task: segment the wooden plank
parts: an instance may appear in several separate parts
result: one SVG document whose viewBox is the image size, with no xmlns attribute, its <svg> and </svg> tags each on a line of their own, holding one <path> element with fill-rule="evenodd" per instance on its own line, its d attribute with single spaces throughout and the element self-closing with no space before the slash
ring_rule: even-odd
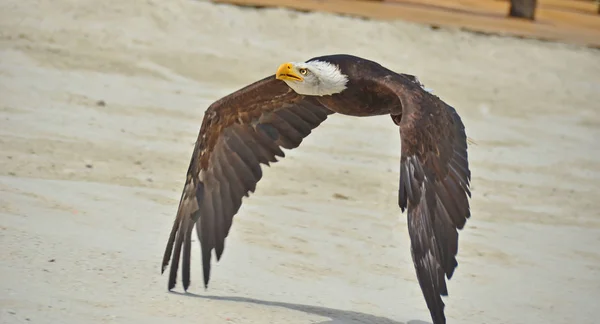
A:
<svg viewBox="0 0 600 324">
<path fill-rule="evenodd" d="M 226 3 L 247 6 L 270 7 L 284 7 L 307 11 L 317 11 L 349 15 L 373 19 L 388 20 L 400 19 L 406 21 L 443 27 L 450 27 L 466 29 L 471 31 L 558 41 L 600 48 L 600 17 L 597 13 L 596 5 L 592 1 L 558 0 L 539 0 L 536 21 L 532 22 L 507 17 L 509 5 L 508 0 L 388 0 L 384 1 L 362 0 L 211 0 L 216 3 Z"/>
</svg>

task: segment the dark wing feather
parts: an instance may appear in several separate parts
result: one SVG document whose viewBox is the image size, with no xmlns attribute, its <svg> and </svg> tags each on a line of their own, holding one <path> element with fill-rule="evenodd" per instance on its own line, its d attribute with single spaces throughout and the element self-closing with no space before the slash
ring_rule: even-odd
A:
<svg viewBox="0 0 600 324">
<path fill-rule="evenodd" d="M 211 256 L 213 248 L 218 261 L 222 256 L 226 238 L 232 225 L 233 216 L 237 213 L 242 203 L 242 197 L 254 192 L 257 184 L 262 176 L 261 164 L 269 164 L 277 161 L 277 156 L 284 157 L 284 153 L 281 148 L 292 149 L 298 147 L 304 138 L 333 112 L 319 104 L 316 100 L 296 94 L 285 83 L 270 76 L 219 100 L 210 106 L 205 114 L 187 173 L 187 177 L 176 216 L 163 257 L 162 272 L 171 264 L 168 286 L 169 290 L 175 287 L 181 251 L 183 247 L 182 273 L 184 290 L 190 286 L 191 234 L 195 223 L 197 234 L 201 247 L 205 288 L 209 283 L 211 265 Z"/>
<path fill-rule="evenodd" d="M 451 278 L 458 264 L 456 258 L 458 250 L 458 229 L 462 229 L 470 215 L 470 208 L 468 199 L 471 195 L 470 188 L 470 174 L 467 151 L 467 139 L 463 123 L 455 110 L 435 96 L 424 91 L 418 82 L 400 75 L 395 89 L 402 102 L 402 113 L 396 115 L 392 114 L 392 118 L 399 126 L 402 147 L 400 171 L 399 196 L 399 205 L 402 210 L 408 210 L 407 216 L 408 228 L 411 241 L 411 251 L 418 279 L 434 324 L 445 324 L 444 305 L 441 296 L 448 296 L 446 280 Z"/>
</svg>

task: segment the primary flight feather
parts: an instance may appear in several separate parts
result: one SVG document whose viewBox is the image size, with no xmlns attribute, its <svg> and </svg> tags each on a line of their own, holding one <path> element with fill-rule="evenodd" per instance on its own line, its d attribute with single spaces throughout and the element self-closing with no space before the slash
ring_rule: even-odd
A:
<svg viewBox="0 0 600 324">
<path fill-rule="evenodd" d="M 182 254 L 182 280 L 185 291 L 190 287 L 191 238 L 194 227 L 201 246 L 204 282 L 206 288 L 210 277 L 212 250 L 220 260 L 234 216 L 241 206 L 243 197 L 254 191 L 262 175 L 261 164 L 267 165 L 278 161 L 276 157 L 285 157 L 282 148 L 293 149 L 332 113 L 361 117 L 387 114 L 398 127 L 401 139 L 400 173 L 398 203 L 402 211 L 407 210 L 408 226 L 412 256 L 418 280 L 434 324 L 446 324 L 442 296 L 447 296 L 446 278 L 450 279 L 457 265 L 458 229 L 462 229 L 470 215 L 470 173 L 467 151 L 467 139 L 464 126 L 455 109 L 424 89 L 416 77 L 394 72 L 373 61 L 350 55 L 330 55 L 313 58 L 305 62 L 281 64 L 275 74 L 258 81 L 215 102 L 206 110 L 192 156 L 176 216 L 163 257 L 162 272 L 170 264 L 168 289 L 174 288 Z"/>
</svg>

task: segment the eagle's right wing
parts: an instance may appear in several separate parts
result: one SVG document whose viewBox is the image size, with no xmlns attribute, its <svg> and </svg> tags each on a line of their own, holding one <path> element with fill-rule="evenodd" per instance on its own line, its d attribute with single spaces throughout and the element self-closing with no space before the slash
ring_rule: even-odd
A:
<svg viewBox="0 0 600 324">
<path fill-rule="evenodd" d="M 465 127 L 455 109 L 424 89 L 415 77 L 404 75 L 397 75 L 390 78 L 383 78 L 381 84 L 397 94 L 401 102 L 401 112 L 390 116 L 399 127 L 401 142 L 401 151 L 400 174 L 398 203 L 402 211 L 407 210 L 408 231 L 411 241 L 411 251 L 418 280 L 434 324 L 445 324 L 444 305 L 441 296 L 448 295 L 446 280 L 451 278 L 458 263 L 456 257 L 458 250 L 458 230 L 463 228 L 470 215 L 469 197 L 471 173 L 469 167 Z"/>
<path fill-rule="evenodd" d="M 211 252 L 215 249 L 217 260 L 221 257 L 233 217 L 239 210 L 243 197 L 254 191 L 257 183 L 262 177 L 261 164 L 268 164 L 277 161 L 276 156 L 285 157 L 281 148 L 292 149 L 298 147 L 304 138 L 333 112 L 321 105 L 314 99 L 297 94 L 282 81 L 271 76 L 254 83 L 215 102 L 206 111 L 192 155 L 176 217 L 164 253 L 161 272 L 164 272 L 171 258 L 170 274 L 168 285 L 169 290 L 175 287 L 180 256 L 183 247 L 182 275 L 184 290 L 188 289 L 190 282 L 191 234 L 195 223 L 201 247 L 205 288 L 209 282 L 211 265 Z"/>
<path fill-rule="evenodd" d="M 407 122 L 399 122 L 402 147 L 400 173 L 399 206 L 408 210 L 408 229 L 411 240 L 411 249 L 417 277 L 431 315 L 434 324 L 445 324 L 444 305 L 441 296 L 448 296 L 445 277 L 451 278 L 458 264 L 456 258 L 458 250 L 458 229 L 462 229 L 470 215 L 470 208 L 468 200 L 470 196 L 470 173 L 467 155 L 467 142 L 462 123 L 459 116 L 453 108 L 440 102 L 439 114 L 431 114 L 427 109 L 424 115 L 416 112 L 402 113 Z M 422 136 L 433 127 L 439 127 L 438 131 Z"/>
</svg>

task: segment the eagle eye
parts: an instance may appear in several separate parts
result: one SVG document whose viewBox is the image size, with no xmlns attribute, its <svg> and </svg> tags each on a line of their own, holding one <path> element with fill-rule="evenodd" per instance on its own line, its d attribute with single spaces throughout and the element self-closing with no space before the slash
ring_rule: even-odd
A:
<svg viewBox="0 0 600 324">
<path fill-rule="evenodd" d="M 303 75 L 307 75 L 308 74 L 308 70 L 305 68 L 301 68 L 300 70 L 299 68 L 299 73 Z"/>
</svg>

